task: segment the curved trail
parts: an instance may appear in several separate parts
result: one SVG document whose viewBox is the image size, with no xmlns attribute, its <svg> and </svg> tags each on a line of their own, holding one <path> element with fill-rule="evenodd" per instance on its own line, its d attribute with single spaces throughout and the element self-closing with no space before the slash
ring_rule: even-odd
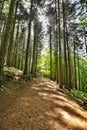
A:
<svg viewBox="0 0 87 130">
<path fill-rule="evenodd" d="M 37 78 L 23 84 L 17 89 L 11 93 L 12 92 L 7 92 L 0 95 L 0 130 L 87 130 L 87 111 L 83 110 L 79 105 L 67 97 L 67 95 L 61 92 L 56 90 L 58 87 L 55 83 L 47 79 L 41 79 Z M 12 87 L 13 87 L 16 85 L 14 84 Z M 20 88 L 21 86 L 21 90 Z"/>
</svg>

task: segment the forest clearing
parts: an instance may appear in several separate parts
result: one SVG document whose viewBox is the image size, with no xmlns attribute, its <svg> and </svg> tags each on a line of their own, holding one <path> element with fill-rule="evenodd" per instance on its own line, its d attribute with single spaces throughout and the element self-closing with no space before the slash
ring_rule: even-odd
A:
<svg viewBox="0 0 87 130">
<path fill-rule="evenodd" d="M 0 0 L 0 130 L 70 130 L 87 130 L 87 0 Z"/>
</svg>

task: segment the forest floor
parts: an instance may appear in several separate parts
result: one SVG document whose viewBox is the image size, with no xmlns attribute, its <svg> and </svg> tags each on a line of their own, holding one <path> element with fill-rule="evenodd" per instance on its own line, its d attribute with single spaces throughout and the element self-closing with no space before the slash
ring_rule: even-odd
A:
<svg viewBox="0 0 87 130">
<path fill-rule="evenodd" d="M 59 89 L 58 90 L 58 85 L 54 82 L 48 79 L 40 78 L 34 78 L 29 81 L 23 81 L 19 83 L 10 81 L 5 83 L 1 88 L 0 91 L 0 130 L 87 130 L 87 111 L 85 110 L 81 107 L 66 94 Z"/>
</svg>

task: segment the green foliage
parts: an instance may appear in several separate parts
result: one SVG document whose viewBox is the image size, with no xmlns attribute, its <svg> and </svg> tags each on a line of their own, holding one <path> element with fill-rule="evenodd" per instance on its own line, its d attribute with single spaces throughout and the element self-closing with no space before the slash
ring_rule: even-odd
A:
<svg viewBox="0 0 87 130">
<path fill-rule="evenodd" d="M 85 4 L 85 0 L 80 0 L 81 5 L 82 4 Z"/>
<path fill-rule="evenodd" d="M 80 65 L 81 73 L 81 90 L 84 90 L 82 91 L 87 92 L 87 56 L 85 57 L 81 60 L 81 67 Z"/>
<path fill-rule="evenodd" d="M 87 23 L 87 16 L 86 16 L 82 18 L 80 22 L 83 23 Z"/>
<path fill-rule="evenodd" d="M 38 70 L 37 70 L 39 74 L 40 75 L 44 77 L 48 77 L 50 72 L 50 68 L 49 70 L 50 66 L 50 62 L 49 53 L 47 53 L 43 55 L 38 59 Z"/>
<path fill-rule="evenodd" d="M 6 1 L 5 0 L 4 5 L 2 17 L 2 19 L 6 19 L 4 18 L 8 16 L 9 7 L 9 3 L 10 2 Z"/>
<path fill-rule="evenodd" d="M 62 91 L 67 94 L 70 98 L 78 102 L 79 104 L 80 105 L 87 110 L 87 106 L 84 106 L 84 102 L 87 102 L 87 93 L 83 92 L 84 91 L 79 91 L 75 89 L 73 89 L 70 91 L 68 91 L 68 89 L 63 88 Z"/>
<path fill-rule="evenodd" d="M 78 53 L 78 49 L 79 47 L 81 51 L 83 48 L 83 42 L 85 41 L 84 36 L 84 31 L 85 31 L 86 34 L 86 24 L 85 25 L 85 30 L 84 30 L 83 25 L 84 23 L 87 23 L 87 16 L 85 12 L 86 8 L 86 1 L 84 0 L 78 0 L 80 1 L 75 1 L 72 5 L 70 1 L 69 6 L 71 7 L 66 7 L 67 2 L 64 3 L 65 9 L 65 13 L 69 13 L 66 15 L 68 15 L 65 21 L 66 24 L 68 23 L 67 27 L 68 35 L 69 38 L 67 39 L 69 43 L 70 53 L 70 62 L 71 76 L 70 76 L 73 88 L 74 90 L 75 88 L 75 68 L 74 63 L 76 66 L 76 75 L 77 89 L 81 91 L 87 92 L 87 57 L 81 58 Z M 30 10 L 30 4 L 29 2 L 29 7 L 24 6 L 23 2 L 25 1 L 22 0 L 18 1 L 18 5 L 16 15 L 15 25 L 13 38 L 14 44 L 13 53 L 13 59 L 15 59 L 17 58 L 17 63 L 18 61 L 17 67 L 18 69 L 22 68 L 23 71 L 25 56 L 26 58 L 25 53 L 26 41 L 27 37 L 26 37 L 28 30 L 27 32 L 28 25 L 28 21 L 26 21 L 30 19 L 29 8 Z M 45 52 L 42 56 L 41 51 L 42 53 L 45 41 L 45 39 L 42 43 L 44 37 L 43 34 L 43 28 L 42 24 L 39 20 L 38 16 L 39 12 L 38 11 L 38 7 L 42 7 L 42 5 L 44 5 L 45 0 L 36 0 L 38 1 L 34 1 L 32 12 L 32 18 L 31 20 L 33 24 L 31 25 L 35 24 L 35 30 L 38 31 L 38 37 L 35 39 L 38 39 L 38 46 L 37 51 L 38 49 L 37 56 L 38 54 L 37 63 L 37 72 L 39 76 L 41 76 L 49 78 L 50 76 L 50 51 L 49 49 L 45 51 Z M 66 53 L 67 66 L 66 66 L 65 65 L 64 56 L 64 50 L 63 46 L 64 38 L 64 28 L 62 24 L 61 23 L 60 30 L 61 34 L 59 36 L 58 32 L 57 35 L 58 37 L 53 36 L 57 34 L 55 34 L 56 29 L 58 29 L 57 26 L 59 27 L 58 22 L 59 22 L 58 15 L 55 11 L 57 11 L 57 13 L 59 13 L 58 8 L 54 7 L 54 1 L 50 1 L 49 4 L 47 4 L 44 10 L 47 11 L 43 14 L 46 15 L 48 17 L 48 21 L 52 28 L 51 37 L 52 50 L 55 48 L 56 51 L 55 45 L 54 47 L 54 42 L 58 42 L 57 41 L 60 36 L 61 42 L 61 48 L 58 47 L 58 51 L 56 54 L 58 53 L 58 68 L 59 66 L 60 67 L 59 63 L 60 59 L 59 54 L 59 48 L 60 50 L 61 49 L 62 71 L 62 77 L 63 85 L 66 77 L 69 78 L 69 75 L 65 77 L 65 68 L 66 67 L 67 72 L 68 74 L 69 72 L 68 53 L 68 47 L 66 47 Z M 4 28 L 4 23 L 8 15 L 9 8 L 10 2 L 9 0 L 5 0 L 5 1 L 2 13 L 1 20 L 2 25 Z M 32 57 L 33 55 L 33 42 L 34 36 L 32 32 L 31 37 L 31 41 L 29 51 L 29 69 L 31 69 L 32 63 L 34 61 Z M 56 79 L 55 76 L 56 75 L 55 68 L 56 65 L 55 60 L 54 52 L 52 52 L 52 79 Z M 74 23 L 74 25 L 71 21 L 75 21 L 75 17 L 80 17 L 80 25 Z M 80 68 L 80 88 L 79 85 L 78 64 L 78 58 L 79 56 Z M 62 17 L 63 15 L 63 10 L 60 10 L 60 21 L 64 22 Z M 5 74 L 7 78 L 11 77 L 9 73 Z M 3 81 L 3 77 L 1 75 L 0 80 L 1 83 Z M 76 61 L 76 64 L 74 60 L 74 51 L 76 55 L 75 59 Z M 61 75 L 60 74 L 59 67 L 58 69 L 58 76 Z M 0 36 L 1 38 L 3 29 L 0 33 Z M 69 21 L 66 21 L 67 19 L 70 20 L 68 18 L 69 16 L 71 20 Z M 62 4 L 60 1 L 60 6 L 62 9 Z M 0 5 L 0 8 L 2 8 L 2 5 Z M 47 28 L 48 30 L 48 34 L 49 32 L 49 28 Z M 75 44 L 75 50 L 74 47 L 74 42 Z M 14 57 L 16 53 L 16 57 L 14 58 Z M 66 85 L 68 86 L 68 82 Z M 2 0 L 1 4 L 3 2 Z M 32 71 L 30 70 L 29 70 L 30 72 Z M 60 77 L 57 78 L 59 78 L 60 81 Z M 78 13 L 75 12 L 77 11 Z M 54 23 L 57 22 L 56 24 Z M 21 65 L 20 63 L 21 60 Z M 55 31 L 54 29 L 55 27 Z"/>
<path fill-rule="evenodd" d="M 38 70 L 38 75 L 45 77 L 48 77 L 49 79 L 50 69 L 50 54 L 48 49 L 44 54 L 39 57 L 37 66 L 38 68 L 38 69 L 37 72 Z M 54 71 L 55 69 L 54 70 L 55 65 L 54 61 L 55 62 L 54 54 L 53 56 L 52 54 L 52 75 L 54 79 Z"/>
</svg>

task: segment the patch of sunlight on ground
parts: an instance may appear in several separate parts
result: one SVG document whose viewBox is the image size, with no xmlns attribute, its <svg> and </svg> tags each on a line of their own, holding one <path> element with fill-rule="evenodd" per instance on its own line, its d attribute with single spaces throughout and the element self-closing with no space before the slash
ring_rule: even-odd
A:
<svg viewBox="0 0 87 130">
<path fill-rule="evenodd" d="M 52 120 L 50 120 L 52 126 L 53 126 L 52 128 L 55 128 L 56 125 L 56 128 L 60 128 L 60 126 L 64 127 L 64 126 L 68 127 L 69 126 L 74 129 L 74 128 L 77 129 L 86 130 L 87 126 L 87 112 L 86 112 L 82 109 L 81 108 L 78 104 L 70 99 L 69 99 L 67 95 L 59 91 L 56 91 L 56 89 L 58 86 L 55 87 L 55 85 L 51 83 L 51 81 L 48 82 L 44 79 L 47 82 L 43 83 L 45 82 L 39 82 L 38 85 L 36 84 L 35 83 L 36 89 L 33 85 L 33 89 L 38 90 L 42 90 L 41 91 L 41 92 L 39 91 L 38 94 L 39 95 L 45 100 L 50 101 L 54 102 L 53 103 L 52 111 L 49 111 L 47 114 L 48 117 L 52 118 Z M 40 89 L 39 87 L 40 84 Z M 45 93 L 44 91 L 45 89 Z M 51 129 L 53 130 L 55 129 Z M 61 130 L 63 130 L 62 128 Z"/>
<path fill-rule="evenodd" d="M 57 88 L 52 85 L 47 85 L 48 88 L 53 88 L 51 89 L 55 88 Z M 55 90 L 56 92 L 56 89 Z M 54 90 L 53 89 L 53 91 L 54 91 Z"/>
<path fill-rule="evenodd" d="M 38 93 L 38 95 L 43 96 L 47 96 L 49 94 L 45 93 Z"/>
<path fill-rule="evenodd" d="M 87 123 L 85 122 L 83 122 L 85 121 L 81 119 L 76 117 L 75 116 L 68 113 L 69 112 L 61 111 L 61 114 L 66 121 L 68 124 L 68 122 L 72 125 L 77 126 L 78 125 L 83 126 L 87 126 Z"/>
<path fill-rule="evenodd" d="M 32 87 L 32 89 L 37 90 L 41 90 L 41 89 L 36 87 Z"/>
<path fill-rule="evenodd" d="M 69 124 L 70 125 L 77 126 L 78 124 L 78 126 L 87 128 L 87 123 L 85 119 L 81 119 L 81 118 L 73 114 L 67 112 L 62 108 L 55 108 L 55 112 L 58 114 L 59 113 L 61 113 L 61 116 L 64 121 L 65 122 Z"/>
</svg>

